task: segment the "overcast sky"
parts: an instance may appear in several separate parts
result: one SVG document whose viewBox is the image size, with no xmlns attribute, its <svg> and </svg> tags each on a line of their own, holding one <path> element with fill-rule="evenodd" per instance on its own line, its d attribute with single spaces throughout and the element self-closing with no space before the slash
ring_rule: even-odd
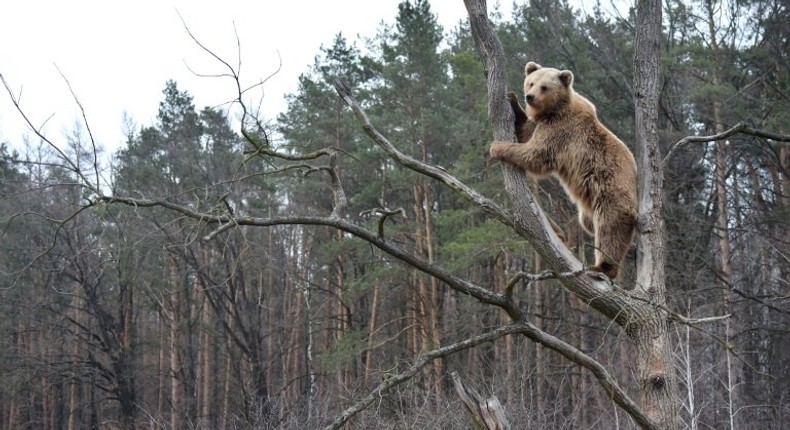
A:
<svg viewBox="0 0 790 430">
<path fill-rule="evenodd" d="M 21 94 L 21 104 L 36 125 L 46 122 L 45 133 L 60 142 L 79 118 L 79 112 L 58 69 L 67 78 L 85 110 L 91 128 L 98 143 L 113 152 L 123 140 L 123 114 L 128 113 L 137 125 L 153 125 L 166 80 L 173 79 L 193 96 L 197 108 L 219 105 L 233 97 L 233 82 L 228 79 L 197 78 L 189 69 L 205 74 L 222 73 L 223 69 L 189 39 L 179 17 L 179 13 L 199 41 L 233 64 L 238 60 L 234 25 L 241 44 L 241 74 L 243 83 L 251 84 L 274 73 L 281 62 L 281 70 L 264 85 L 263 114 L 272 119 L 284 108 L 283 95 L 296 91 L 297 77 L 311 66 L 321 45 L 328 46 L 339 31 L 351 42 L 359 36 L 373 37 L 382 22 L 393 25 L 400 0 L 340 0 L 186 1 L 164 0 L 112 1 L 84 0 L 27 0 L 3 2 L 0 6 L 0 71 L 16 95 Z M 25 128 L 4 90 L 0 94 L 0 139 L 20 146 Z M 431 6 L 446 32 L 467 16 L 462 0 L 430 0 Z"/>
</svg>

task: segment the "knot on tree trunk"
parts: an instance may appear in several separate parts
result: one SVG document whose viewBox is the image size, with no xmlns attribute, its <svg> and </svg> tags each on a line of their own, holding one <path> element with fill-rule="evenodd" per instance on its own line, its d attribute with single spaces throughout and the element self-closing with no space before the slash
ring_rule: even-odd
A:
<svg viewBox="0 0 790 430">
<path fill-rule="evenodd" d="M 662 390 L 666 387 L 667 381 L 667 375 L 660 373 L 653 373 L 649 375 L 648 374 L 647 383 L 651 389 L 655 390 Z"/>
</svg>

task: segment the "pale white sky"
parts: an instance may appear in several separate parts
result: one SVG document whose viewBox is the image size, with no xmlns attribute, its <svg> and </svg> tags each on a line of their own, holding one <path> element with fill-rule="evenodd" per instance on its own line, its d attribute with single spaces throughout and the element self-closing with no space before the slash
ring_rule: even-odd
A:
<svg viewBox="0 0 790 430">
<path fill-rule="evenodd" d="M 234 24 L 241 44 L 241 76 L 244 84 L 252 84 L 273 73 L 282 62 L 281 71 L 264 85 L 263 113 L 271 120 L 285 107 L 283 95 L 297 91 L 297 77 L 311 65 L 321 45 L 328 46 L 339 31 L 350 41 L 374 35 L 382 22 L 393 25 L 400 0 L 320 0 L 204 1 L 154 0 L 122 1 L 78 0 L 4 1 L 0 8 L 0 71 L 16 95 L 21 94 L 21 104 L 36 125 L 51 117 L 43 129 L 52 140 L 62 142 L 64 136 L 80 118 L 78 110 L 58 69 L 66 76 L 84 108 L 97 143 L 112 152 L 124 141 L 122 118 L 126 111 L 138 125 L 153 125 L 166 80 L 173 79 L 193 96 L 197 108 L 220 105 L 233 97 L 233 83 L 230 79 L 200 78 L 190 72 L 187 65 L 198 73 L 213 74 L 225 71 L 190 40 L 179 18 L 179 12 L 197 39 L 233 65 L 238 61 Z M 0 141 L 8 141 L 18 148 L 27 130 L 4 89 L 0 94 Z M 447 32 L 467 15 L 462 0 L 431 0 L 431 8 Z"/>
</svg>

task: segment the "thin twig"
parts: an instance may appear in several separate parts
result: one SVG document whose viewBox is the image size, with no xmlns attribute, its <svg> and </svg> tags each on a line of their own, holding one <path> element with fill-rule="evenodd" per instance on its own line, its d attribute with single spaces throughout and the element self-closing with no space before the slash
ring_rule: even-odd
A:
<svg viewBox="0 0 790 430">
<path fill-rule="evenodd" d="M 66 84 L 72 96 L 80 111 L 92 148 L 94 173 L 96 177 L 96 185 L 95 190 L 100 190 L 100 180 L 98 164 L 98 153 L 95 140 L 84 108 L 82 104 L 71 86 L 70 82 L 62 71 L 55 65 L 56 69 Z M 78 159 L 79 161 L 79 154 L 77 154 Z"/>
<path fill-rule="evenodd" d="M 513 290 L 517 283 L 522 280 L 527 280 L 528 284 L 538 281 L 552 279 L 568 279 L 577 277 L 589 271 L 586 269 L 580 269 L 580 270 L 558 273 L 550 270 L 546 270 L 537 274 L 526 272 L 518 272 L 507 282 L 505 289 L 505 293 L 506 297 L 512 298 Z"/>
</svg>

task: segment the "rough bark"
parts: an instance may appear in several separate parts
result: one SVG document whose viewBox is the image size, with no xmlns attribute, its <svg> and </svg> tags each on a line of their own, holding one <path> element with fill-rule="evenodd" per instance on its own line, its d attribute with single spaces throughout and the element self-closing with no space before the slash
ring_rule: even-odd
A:
<svg viewBox="0 0 790 430">
<path fill-rule="evenodd" d="M 658 144 L 659 52 L 661 35 L 662 5 L 659 0 L 639 0 L 637 4 L 634 73 L 637 163 L 639 168 L 639 194 L 640 198 L 639 229 L 637 236 L 637 288 L 635 292 L 651 303 L 656 303 L 658 307 L 646 307 L 644 319 L 628 328 L 628 333 L 636 346 L 637 378 L 640 394 L 640 403 L 644 411 L 661 429 L 677 429 L 680 425 L 676 387 L 666 316 L 659 308 L 665 308 L 666 298 L 666 232 L 662 214 L 663 182 L 663 164 Z"/>
</svg>

